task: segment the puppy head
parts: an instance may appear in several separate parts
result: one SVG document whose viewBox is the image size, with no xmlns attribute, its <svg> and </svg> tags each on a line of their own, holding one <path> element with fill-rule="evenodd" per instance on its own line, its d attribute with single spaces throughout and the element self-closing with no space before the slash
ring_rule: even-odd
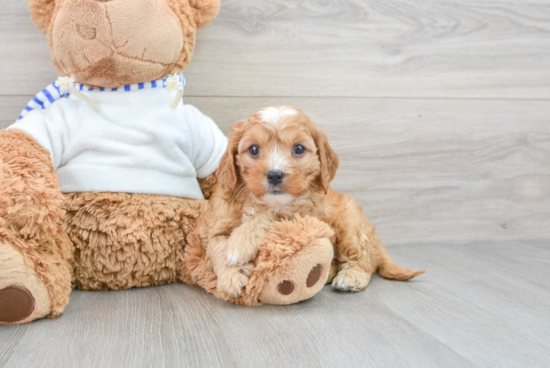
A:
<svg viewBox="0 0 550 368">
<path fill-rule="evenodd" d="M 261 109 L 247 120 L 240 122 L 233 127 L 227 151 L 222 159 L 217 173 L 220 184 L 226 193 L 236 193 L 242 186 L 246 186 L 255 199 L 269 206 L 289 204 L 312 191 L 328 191 L 330 181 L 334 178 L 339 162 L 338 157 L 329 145 L 326 137 L 302 111 L 294 107 L 278 106 Z"/>
</svg>

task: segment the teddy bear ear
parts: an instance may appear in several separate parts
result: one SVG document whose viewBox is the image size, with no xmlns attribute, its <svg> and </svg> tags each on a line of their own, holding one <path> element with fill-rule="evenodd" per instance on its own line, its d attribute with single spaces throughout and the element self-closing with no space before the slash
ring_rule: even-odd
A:
<svg viewBox="0 0 550 368">
<path fill-rule="evenodd" d="M 52 17 L 55 6 L 55 0 L 29 0 L 29 8 L 31 12 L 31 16 L 36 26 L 41 29 L 47 27 Z"/>
<path fill-rule="evenodd" d="M 197 29 L 209 23 L 213 18 L 217 16 L 221 5 L 219 0 L 188 0 L 190 5 L 193 10 L 194 15 L 194 19 Z"/>
</svg>

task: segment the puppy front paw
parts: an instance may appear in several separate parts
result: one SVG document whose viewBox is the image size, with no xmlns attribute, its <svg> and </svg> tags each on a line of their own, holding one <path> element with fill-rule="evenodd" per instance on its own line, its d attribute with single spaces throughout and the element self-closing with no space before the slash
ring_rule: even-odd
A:
<svg viewBox="0 0 550 368">
<path fill-rule="evenodd" d="M 258 249 L 259 239 L 247 239 L 243 241 L 242 239 L 234 239 L 230 238 L 227 245 L 226 251 L 227 255 L 226 264 L 230 266 L 237 266 L 244 265 L 250 262 L 254 257 Z"/>
<path fill-rule="evenodd" d="M 239 253 L 229 252 L 227 256 L 227 259 L 226 264 L 229 266 L 235 266 L 244 264 L 246 261 L 242 255 L 237 254 Z"/>
<path fill-rule="evenodd" d="M 226 264 L 231 266 L 244 265 L 250 262 L 257 254 L 260 241 L 267 231 L 270 222 L 264 221 L 265 223 L 249 220 L 239 227 L 230 235 L 225 246 Z"/>
<path fill-rule="evenodd" d="M 251 273 L 252 273 L 253 265 L 254 264 L 250 263 L 245 265 L 239 266 L 231 266 L 225 267 L 222 271 L 218 273 L 217 287 L 220 292 L 225 295 L 234 298 L 240 296 L 242 292 L 242 289 L 246 286 L 249 281 Z"/>
<path fill-rule="evenodd" d="M 371 274 L 364 271 L 360 269 L 355 268 L 353 269 L 348 269 L 340 270 L 332 282 L 332 286 L 337 289 L 341 291 L 346 291 L 357 292 L 363 290 L 370 283 Z"/>
</svg>

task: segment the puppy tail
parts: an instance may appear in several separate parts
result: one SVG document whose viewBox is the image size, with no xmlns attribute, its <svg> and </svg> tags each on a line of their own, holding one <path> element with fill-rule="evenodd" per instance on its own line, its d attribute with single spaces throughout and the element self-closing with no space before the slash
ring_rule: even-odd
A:
<svg viewBox="0 0 550 368">
<path fill-rule="evenodd" d="M 399 267 L 394 261 L 390 259 L 391 263 L 387 263 L 383 265 L 379 266 L 378 272 L 380 276 L 387 279 L 398 280 L 403 281 L 411 279 L 417 276 L 425 273 L 427 269 L 415 270 L 403 267 Z"/>
<path fill-rule="evenodd" d="M 415 270 L 403 267 L 400 267 L 392 260 L 387 251 L 381 244 L 379 241 L 376 241 L 374 245 L 375 250 L 378 255 L 378 263 L 377 268 L 378 274 L 382 277 L 386 279 L 398 280 L 403 281 L 411 279 L 417 276 L 425 273 L 427 269 Z"/>
</svg>

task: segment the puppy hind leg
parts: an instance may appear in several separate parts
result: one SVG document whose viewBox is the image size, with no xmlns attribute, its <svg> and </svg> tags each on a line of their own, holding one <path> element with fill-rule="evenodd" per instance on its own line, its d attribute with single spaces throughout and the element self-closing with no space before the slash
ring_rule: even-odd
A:
<svg viewBox="0 0 550 368">
<path fill-rule="evenodd" d="M 328 277 L 326 284 L 331 284 L 333 280 L 336 276 L 338 272 L 338 263 L 334 258 L 331 264 Z"/>
<path fill-rule="evenodd" d="M 366 271 L 356 263 L 351 262 L 347 262 L 340 265 L 338 273 L 332 281 L 333 287 L 341 291 L 350 291 L 355 292 L 360 291 L 367 287 L 370 281 L 373 272 Z"/>
<path fill-rule="evenodd" d="M 338 248 L 340 249 L 339 253 L 340 261 L 338 265 L 338 272 L 332 281 L 333 288 L 343 291 L 350 291 L 355 292 L 360 291 L 367 287 L 370 281 L 373 272 L 366 242 L 369 240 L 363 233 L 359 238 L 355 236 L 349 236 L 341 242 Z"/>
</svg>

